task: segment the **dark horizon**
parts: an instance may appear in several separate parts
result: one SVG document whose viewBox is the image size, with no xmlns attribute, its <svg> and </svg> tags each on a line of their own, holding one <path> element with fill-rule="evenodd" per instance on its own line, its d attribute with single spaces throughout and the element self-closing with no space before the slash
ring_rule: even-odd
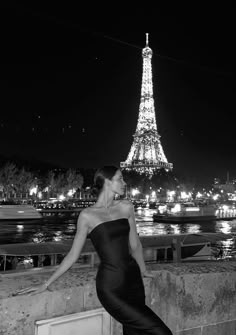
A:
<svg viewBox="0 0 236 335">
<path fill-rule="evenodd" d="M 234 58 L 232 41 L 233 33 L 230 18 L 222 13 L 220 17 L 202 18 L 191 16 L 183 18 L 171 15 L 161 16 L 149 30 L 144 25 L 141 32 L 114 32 L 111 25 L 110 32 L 101 32 L 85 29 L 75 13 L 69 8 L 48 8 L 42 6 L 17 4 L 2 6 L 2 28 L 6 32 L 2 43 L 1 74 L 1 88 L 2 95 L 0 125 L 1 155 L 31 157 L 66 168 L 98 167 L 102 165 L 117 164 L 126 159 L 131 145 L 137 122 L 140 99 L 142 74 L 142 49 L 145 45 L 145 33 L 149 31 L 149 44 L 153 51 L 152 63 L 154 94 L 157 124 L 163 148 L 169 162 L 173 163 L 175 173 L 190 179 L 200 180 L 212 183 L 215 177 L 226 179 L 227 173 L 234 178 L 236 164 L 233 113 L 235 108 L 233 66 Z"/>
</svg>

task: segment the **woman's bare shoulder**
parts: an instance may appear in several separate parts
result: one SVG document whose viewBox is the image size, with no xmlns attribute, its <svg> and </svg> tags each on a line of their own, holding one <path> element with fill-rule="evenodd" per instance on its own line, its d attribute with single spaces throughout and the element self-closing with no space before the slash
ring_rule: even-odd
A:
<svg viewBox="0 0 236 335">
<path fill-rule="evenodd" d="M 91 222 L 93 216 L 92 215 L 92 209 L 91 211 L 89 207 L 87 208 L 86 208 L 82 210 L 81 211 L 78 218 L 78 223 L 84 225 L 82 224 L 87 225 Z"/>
<path fill-rule="evenodd" d="M 131 200 L 127 199 L 123 199 L 119 201 L 121 202 L 121 203 L 125 205 L 128 205 L 133 206 L 133 204 Z"/>
<path fill-rule="evenodd" d="M 84 209 L 80 212 L 80 216 L 81 218 L 87 220 L 85 219 L 90 219 L 93 213 L 93 209 L 92 207 L 88 207 Z"/>
<path fill-rule="evenodd" d="M 93 208 L 88 207 L 84 209 L 80 212 L 80 214 L 77 223 L 79 228 L 86 227 L 84 228 L 89 229 L 95 225 L 97 220 L 96 215 L 96 213 L 95 213 Z"/>
<path fill-rule="evenodd" d="M 122 199 L 121 201 L 120 199 L 120 205 L 124 208 L 130 210 L 134 209 L 133 208 L 133 204 L 130 200 L 126 199 Z"/>
</svg>

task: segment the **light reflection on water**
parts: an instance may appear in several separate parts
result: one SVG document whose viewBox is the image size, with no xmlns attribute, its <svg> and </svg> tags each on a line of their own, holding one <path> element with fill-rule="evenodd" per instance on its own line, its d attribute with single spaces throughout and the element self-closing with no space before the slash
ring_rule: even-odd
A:
<svg viewBox="0 0 236 335">
<path fill-rule="evenodd" d="M 229 222 L 227 221 L 218 221 L 217 224 L 217 230 L 225 234 L 229 234 L 233 232 L 233 225 L 236 229 L 236 221 L 234 220 Z"/>
<path fill-rule="evenodd" d="M 137 224 L 138 223 L 146 222 L 150 222 L 150 224 L 153 220 L 152 219 L 153 214 L 156 212 L 155 210 L 143 208 L 144 209 L 137 209 L 135 212 L 135 216 Z"/>
<path fill-rule="evenodd" d="M 152 213 L 145 211 L 143 213 L 145 216 L 145 220 L 142 220 L 142 212 L 140 209 L 137 214 L 137 229 L 139 236 L 175 234 L 175 235 L 182 234 L 192 234 L 211 233 L 215 233 L 232 234 L 226 240 L 222 240 L 214 241 L 214 238 L 211 243 L 213 255 L 215 251 L 215 257 L 222 257 L 222 259 L 229 259 L 236 257 L 236 220 L 228 221 L 212 221 L 197 223 L 189 223 L 177 224 L 152 222 Z"/>
<path fill-rule="evenodd" d="M 60 216 L 50 215 L 51 216 L 46 216 L 39 220 L 19 221 L 0 221 L 0 244 L 14 243 L 33 242 L 38 243 L 52 241 L 61 241 L 71 239 L 74 237 L 76 230 L 76 226 L 77 216 L 60 215 Z M 196 223 L 189 223 L 177 224 L 153 222 L 152 216 L 155 210 L 147 209 L 138 209 L 135 213 L 137 225 L 137 230 L 140 236 L 146 235 L 186 234 L 209 233 L 220 233 L 236 235 L 236 220 L 228 221 L 216 221 Z M 235 242 L 234 239 L 230 238 L 222 243 L 228 247 L 232 247 Z"/>
</svg>

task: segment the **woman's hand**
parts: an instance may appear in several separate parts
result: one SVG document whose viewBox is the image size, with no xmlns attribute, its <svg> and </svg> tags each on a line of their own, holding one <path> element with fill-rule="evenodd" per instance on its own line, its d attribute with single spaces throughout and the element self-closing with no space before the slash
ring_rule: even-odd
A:
<svg viewBox="0 0 236 335">
<path fill-rule="evenodd" d="M 155 274 L 150 271 L 144 270 L 146 271 L 142 272 L 142 277 L 153 278 L 155 278 Z"/>
<path fill-rule="evenodd" d="M 45 291 L 45 289 L 46 291 L 48 287 L 45 282 L 44 284 L 39 285 L 26 288 L 20 290 L 13 294 L 13 296 L 21 295 L 25 295 L 25 294 L 29 295 L 33 295 L 41 293 Z"/>
</svg>

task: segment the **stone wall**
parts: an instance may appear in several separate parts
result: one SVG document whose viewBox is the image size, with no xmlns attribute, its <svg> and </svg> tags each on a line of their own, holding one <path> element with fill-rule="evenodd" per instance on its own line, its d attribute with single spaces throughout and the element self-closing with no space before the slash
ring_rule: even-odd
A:
<svg viewBox="0 0 236 335">
<path fill-rule="evenodd" d="M 176 335 L 235 335 L 236 323 L 236 262 L 205 262 L 201 263 L 153 265 L 148 267 L 155 273 L 155 279 L 145 279 L 146 300 L 148 305 L 162 318 Z M 50 286 L 50 290 L 46 291 L 39 295 L 27 296 L 14 296 L 14 292 L 21 288 L 40 283 L 47 279 L 50 274 L 49 270 L 32 270 L 22 273 L 0 274 L 0 335 L 34 335 L 34 321 L 95 309 L 101 307 L 96 294 L 95 283 L 96 269 L 73 267 L 59 279 Z M 120 324 L 113 322 L 113 335 L 122 334 Z"/>
<path fill-rule="evenodd" d="M 165 271 L 157 271 L 157 267 L 154 267 L 156 272 L 156 279 L 150 283 L 150 289 L 148 297 L 151 297 L 150 306 L 169 326 L 176 335 L 236 335 L 236 262 L 206 262 L 204 263 L 193 263 L 177 265 L 164 266 Z"/>
</svg>

